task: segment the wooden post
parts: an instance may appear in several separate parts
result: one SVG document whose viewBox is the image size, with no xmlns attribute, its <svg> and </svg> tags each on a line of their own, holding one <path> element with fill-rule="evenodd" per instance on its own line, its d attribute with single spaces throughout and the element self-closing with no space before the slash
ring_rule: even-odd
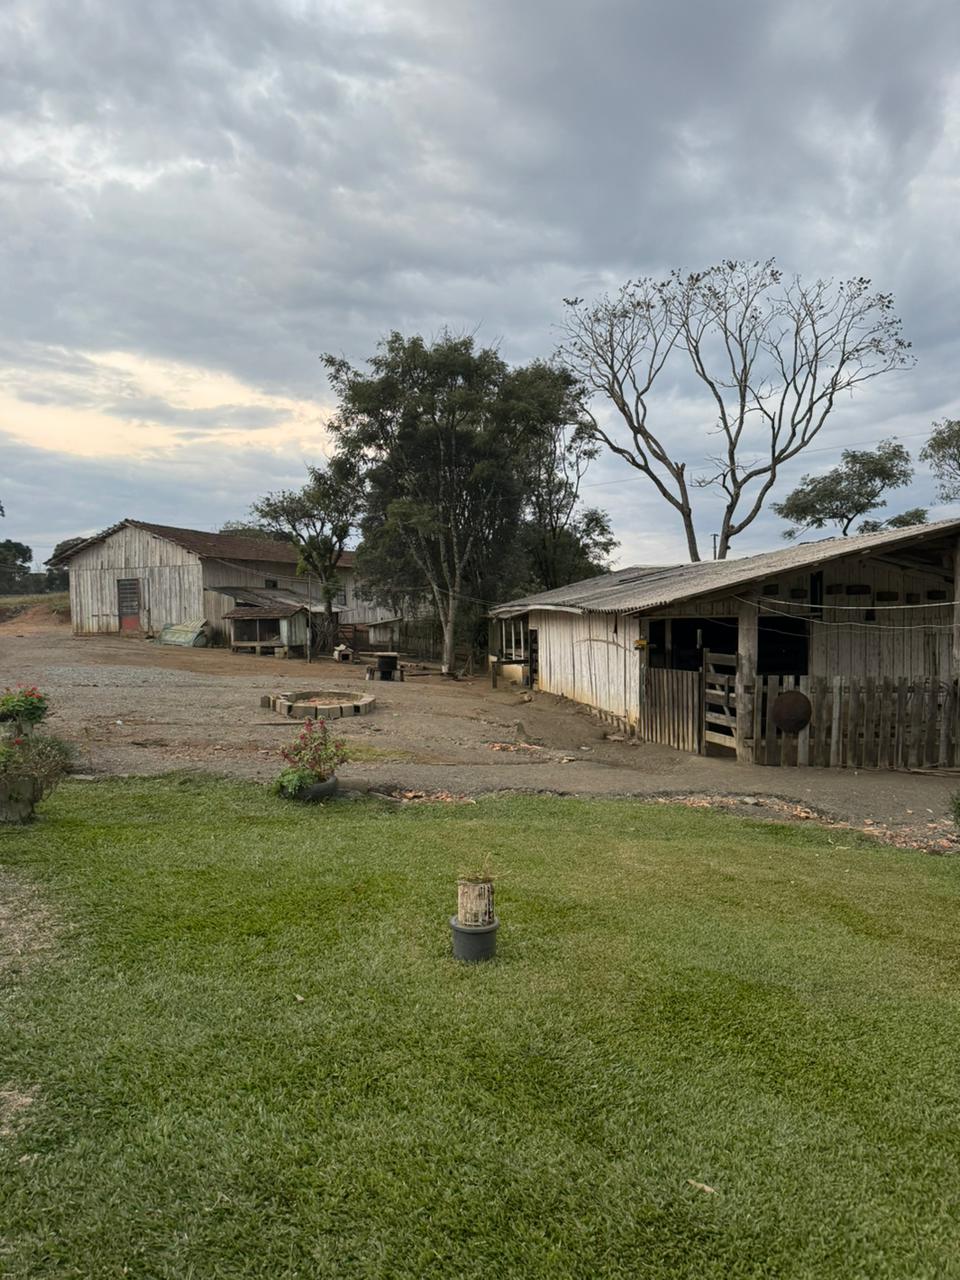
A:
<svg viewBox="0 0 960 1280">
<path fill-rule="evenodd" d="M 736 715 L 735 732 L 736 754 L 738 762 L 755 763 L 755 742 L 753 734 L 754 709 L 757 675 L 758 633 L 758 604 L 752 600 L 747 602 L 741 602 L 738 607 L 738 655 L 736 675 Z"/>
<path fill-rule="evenodd" d="M 954 548 L 953 561 L 953 594 L 954 604 L 952 622 L 952 653 L 951 676 L 954 681 L 960 680 L 960 539 Z"/>
<path fill-rule="evenodd" d="M 487 926 L 494 922 L 494 887 L 492 881 L 476 881 L 460 879 L 458 883 L 458 908 L 457 919 L 460 924 L 471 926 Z"/>
</svg>

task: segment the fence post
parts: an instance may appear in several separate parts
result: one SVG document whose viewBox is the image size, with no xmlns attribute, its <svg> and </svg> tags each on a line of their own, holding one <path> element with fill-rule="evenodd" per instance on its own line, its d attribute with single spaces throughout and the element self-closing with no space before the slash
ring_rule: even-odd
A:
<svg viewBox="0 0 960 1280">
<path fill-rule="evenodd" d="M 738 642 L 735 690 L 736 694 L 735 741 L 737 762 L 755 763 L 755 739 L 753 735 L 754 717 L 754 701 L 756 692 L 758 637 L 758 604 L 754 600 L 741 602 L 738 606 Z"/>
</svg>

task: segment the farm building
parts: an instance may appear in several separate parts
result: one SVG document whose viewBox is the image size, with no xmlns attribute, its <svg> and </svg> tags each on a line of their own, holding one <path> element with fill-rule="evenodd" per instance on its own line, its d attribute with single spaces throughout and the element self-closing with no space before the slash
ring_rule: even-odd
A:
<svg viewBox="0 0 960 1280">
<path fill-rule="evenodd" d="M 502 669 L 543 690 L 579 701 L 641 739 L 702 753 L 725 752 L 741 761 L 772 764 L 932 767 L 960 764 L 960 607 L 955 605 L 960 547 L 960 519 L 853 537 L 828 539 L 742 559 L 664 566 L 636 566 L 508 603 L 491 611 L 499 627 L 497 661 Z"/>
<path fill-rule="evenodd" d="M 316 584 L 310 600 L 307 580 L 296 575 L 297 549 L 287 542 L 192 530 L 127 519 L 71 547 L 57 562 L 68 566 L 73 630 L 77 634 L 129 631 L 157 634 L 167 625 L 206 618 L 215 640 L 226 641 L 231 621 L 226 615 L 240 607 L 274 610 L 271 617 L 292 619 L 305 606 L 321 611 Z M 356 583 L 352 552 L 345 552 L 338 571 L 342 590 L 334 607 L 355 624 L 374 625 L 392 615 L 363 600 Z M 299 637 L 290 644 L 302 644 L 302 622 L 290 621 L 285 625 Z"/>
</svg>

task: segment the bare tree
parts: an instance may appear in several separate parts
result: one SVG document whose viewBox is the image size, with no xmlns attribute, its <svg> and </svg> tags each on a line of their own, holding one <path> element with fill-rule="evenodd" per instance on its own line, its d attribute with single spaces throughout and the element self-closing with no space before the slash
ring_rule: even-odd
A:
<svg viewBox="0 0 960 1280">
<path fill-rule="evenodd" d="M 913 363 L 889 294 L 871 291 L 870 281 L 862 277 L 846 281 L 785 279 L 773 259 L 763 262 L 729 262 L 685 276 L 677 270 L 661 282 L 649 277 L 625 283 L 614 297 L 604 296 L 589 305 L 582 298 L 565 299 L 567 312 L 560 354 L 574 375 L 609 400 L 628 429 L 625 437 L 592 412 L 590 425 L 595 437 L 647 478 L 681 517 L 691 560 L 700 560 L 692 495 L 697 488 L 718 490 L 724 501 L 717 555 L 726 558 L 732 540 L 758 517 L 782 467 L 811 444 L 826 423 L 838 396 L 881 374 Z M 655 409 L 651 395 L 671 356 L 680 361 L 704 393 L 710 416 L 705 430 L 717 439 L 716 451 L 704 453 L 702 470 L 691 473 L 670 400 Z"/>
</svg>

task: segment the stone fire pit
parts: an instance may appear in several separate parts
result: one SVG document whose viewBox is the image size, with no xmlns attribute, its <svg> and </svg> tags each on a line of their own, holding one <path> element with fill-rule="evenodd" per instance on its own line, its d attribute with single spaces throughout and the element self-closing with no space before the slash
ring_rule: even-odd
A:
<svg viewBox="0 0 960 1280">
<path fill-rule="evenodd" d="M 375 699 L 372 695 L 354 694 L 344 691 L 321 690 L 315 691 L 283 692 L 265 695 L 260 700 L 261 707 L 272 710 L 280 714 L 301 719 L 322 719 L 326 720 L 370 713 L 375 706 Z"/>
</svg>

